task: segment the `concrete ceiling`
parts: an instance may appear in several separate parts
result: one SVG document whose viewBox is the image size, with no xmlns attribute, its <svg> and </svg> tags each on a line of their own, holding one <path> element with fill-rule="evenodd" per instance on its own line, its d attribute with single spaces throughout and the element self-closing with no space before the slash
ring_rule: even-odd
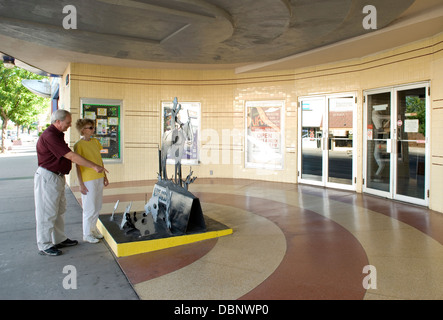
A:
<svg viewBox="0 0 443 320">
<path fill-rule="evenodd" d="M 234 69 L 238 72 L 281 70 L 359 57 L 432 36 L 443 31 L 443 0 L 240 0 L 99 0 L 0 0 L 0 52 L 13 57 L 22 62 L 53 74 L 62 74 L 70 62 L 77 62 L 145 68 Z M 365 30 L 362 22 L 367 15 L 362 10 L 369 3 L 377 9 L 377 30 Z M 78 28 L 66 29 L 66 23 Z"/>
</svg>

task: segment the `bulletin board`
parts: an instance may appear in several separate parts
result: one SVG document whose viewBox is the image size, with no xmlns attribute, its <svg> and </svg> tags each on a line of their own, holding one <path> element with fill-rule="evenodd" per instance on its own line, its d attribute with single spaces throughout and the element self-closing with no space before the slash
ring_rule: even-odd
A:
<svg viewBox="0 0 443 320">
<path fill-rule="evenodd" d="M 99 100 L 89 101 L 82 101 L 82 118 L 94 119 L 96 128 L 95 133 L 93 137 L 99 140 L 104 149 L 101 151 L 103 160 L 115 160 L 119 161 L 122 159 L 121 154 L 121 103 L 118 101 L 114 102 L 97 101 Z"/>
</svg>

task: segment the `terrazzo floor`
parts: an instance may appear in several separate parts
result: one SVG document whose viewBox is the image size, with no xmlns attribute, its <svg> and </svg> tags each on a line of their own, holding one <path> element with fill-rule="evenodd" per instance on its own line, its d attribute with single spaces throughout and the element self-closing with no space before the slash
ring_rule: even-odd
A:
<svg viewBox="0 0 443 320">
<path fill-rule="evenodd" d="M 191 299 L 214 300 L 234 299 L 259 300 L 350 299 L 354 300 L 431 299 L 443 299 L 443 214 L 421 207 L 348 191 L 333 190 L 303 185 L 245 180 L 201 178 L 191 185 L 189 190 L 200 199 L 204 214 L 232 228 L 234 234 L 190 244 L 116 259 L 141 299 L 156 300 L 187 300 Z M 143 181 L 112 183 L 105 189 L 102 213 L 111 213 L 116 201 L 120 200 L 121 209 L 132 200 L 132 211 L 141 210 L 151 194 L 155 181 Z M 77 188 L 72 188 L 76 198 L 81 198 Z"/>
</svg>

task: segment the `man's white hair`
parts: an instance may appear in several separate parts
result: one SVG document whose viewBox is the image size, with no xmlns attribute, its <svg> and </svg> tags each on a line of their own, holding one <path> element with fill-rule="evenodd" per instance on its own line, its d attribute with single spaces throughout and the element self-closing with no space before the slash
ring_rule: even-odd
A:
<svg viewBox="0 0 443 320">
<path fill-rule="evenodd" d="M 69 114 L 70 116 L 70 112 L 66 110 L 62 109 L 59 109 L 52 113 L 51 118 L 51 124 L 54 124 L 57 120 L 64 121 Z"/>
</svg>

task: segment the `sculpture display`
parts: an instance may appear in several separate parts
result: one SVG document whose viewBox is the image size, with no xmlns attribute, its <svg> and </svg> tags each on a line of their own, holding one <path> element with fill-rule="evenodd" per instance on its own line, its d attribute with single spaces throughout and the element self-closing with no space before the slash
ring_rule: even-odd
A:
<svg viewBox="0 0 443 320">
<path fill-rule="evenodd" d="M 161 156 L 160 180 L 168 180 L 166 164 L 168 156 L 175 161 L 174 181 L 181 186 L 183 182 L 181 174 L 181 162 L 185 146 L 191 146 L 193 142 L 194 137 L 191 120 L 188 113 L 188 121 L 183 124 L 178 117 L 179 111 L 182 109 L 176 97 L 173 102 L 173 107 L 171 113 L 171 120 L 170 129 L 164 132 L 162 137 Z"/>
<path fill-rule="evenodd" d="M 170 129 L 165 131 L 162 137 L 162 144 L 158 154 L 159 162 L 158 180 L 154 187 L 151 198 L 145 203 L 144 212 L 130 212 L 132 201 L 126 208 L 119 223 L 120 230 L 124 231 L 126 235 L 140 238 L 153 236 L 157 238 L 181 235 L 206 231 L 206 226 L 199 199 L 188 191 L 188 186 L 198 178 L 192 176 L 192 169 L 183 181 L 182 176 L 182 156 L 186 146 L 192 145 L 194 137 L 190 116 L 186 123 L 182 123 L 178 117 L 181 106 L 175 97 L 171 114 Z M 170 180 L 167 175 L 167 161 L 168 157 L 174 161 L 174 175 Z M 115 215 L 119 202 L 117 200 L 110 220 L 117 222 Z"/>
</svg>

